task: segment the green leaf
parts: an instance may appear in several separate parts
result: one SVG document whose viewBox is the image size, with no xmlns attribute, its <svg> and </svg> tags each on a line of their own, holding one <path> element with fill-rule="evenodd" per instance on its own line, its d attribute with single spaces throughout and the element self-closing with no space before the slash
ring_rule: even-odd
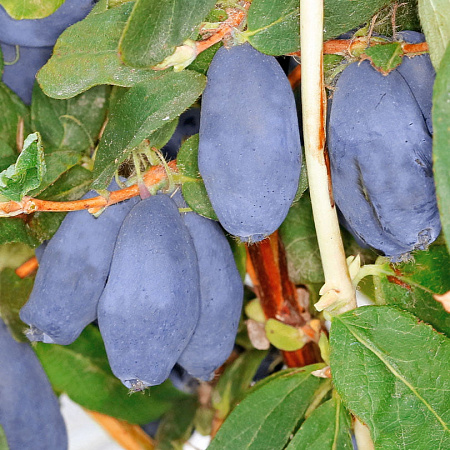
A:
<svg viewBox="0 0 450 450">
<path fill-rule="evenodd" d="M 286 218 L 279 230 L 280 234 L 285 246 L 290 278 L 296 284 L 322 283 L 324 279 L 322 266 L 312 213 L 311 201 L 309 195 L 303 195 L 300 200 L 292 205 Z"/>
<path fill-rule="evenodd" d="M 128 65 L 141 68 L 152 67 L 173 53 L 176 47 L 181 45 L 187 38 L 195 37 L 193 31 L 202 21 L 214 6 L 216 0 L 192 0 L 188 2 L 181 0 L 167 0 L 163 2 L 159 0 L 137 0 L 123 32 L 119 46 L 122 60 Z"/>
<path fill-rule="evenodd" d="M 312 412 L 311 416 L 308 417 L 285 450 L 336 450 L 353 449 L 352 441 L 350 432 L 351 422 L 351 418 L 338 396 L 335 395 Z"/>
<path fill-rule="evenodd" d="M 415 0 L 413 1 L 404 2 L 401 8 L 398 8 L 396 12 L 395 23 L 396 29 L 401 30 L 406 30 L 421 31 L 421 28 L 418 11 L 418 5 Z M 382 26 L 377 26 L 377 32 L 381 35 L 392 35 L 392 23 L 389 23 L 389 21 L 383 21 Z M 385 27 L 387 31 L 383 31 L 383 27 Z"/>
<path fill-rule="evenodd" d="M 192 432 L 193 428 L 196 411 L 198 406 L 197 399 L 193 397 L 174 403 L 172 408 L 164 416 L 158 428 L 156 435 L 157 446 L 158 450 L 165 450 L 182 449 L 184 442 L 188 440 Z"/>
<path fill-rule="evenodd" d="M 300 47 L 299 26 L 299 2 L 295 0 L 276 1 L 272 0 L 253 0 L 248 13 L 248 30 L 243 33 L 243 39 L 247 38 L 252 45 L 261 52 L 273 55 L 280 55 L 298 51 Z M 374 14 L 384 7 L 390 4 L 392 0 L 376 0 L 369 2 L 342 0 L 330 0 L 325 2 L 324 19 L 324 40 L 330 39 L 359 26 L 369 21 Z"/>
<path fill-rule="evenodd" d="M 246 246 L 244 243 L 240 242 L 234 238 L 229 235 L 226 235 L 229 244 L 233 253 L 234 259 L 238 270 L 240 274 L 243 281 L 244 281 L 246 274 L 246 269 L 247 257 Z"/>
<path fill-rule="evenodd" d="M 213 209 L 205 188 L 204 184 L 199 172 L 198 163 L 198 155 L 199 135 L 197 134 L 187 139 L 182 145 L 177 156 L 177 166 L 181 174 L 188 178 L 183 182 L 182 189 L 183 197 L 188 204 L 196 213 L 214 220 L 218 220 L 216 215 Z"/>
<path fill-rule="evenodd" d="M 267 356 L 267 351 L 262 351 L 253 349 L 243 353 L 230 365 L 225 369 L 213 391 L 212 396 L 212 402 L 213 408 L 217 410 L 218 417 L 224 420 L 234 406 L 246 393 L 255 375 L 258 368 L 263 360 Z"/>
<path fill-rule="evenodd" d="M 38 188 L 29 192 L 29 195 L 35 197 L 56 181 L 61 175 L 79 162 L 80 162 L 81 156 L 78 152 L 67 150 L 57 150 L 59 151 L 54 151 L 48 154 L 45 152 L 46 171 L 41 183 Z"/>
<path fill-rule="evenodd" d="M 151 387 L 150 393 L 130 395 L 127 389 L 111 372 L 99 330 L 91 324 L 83 332 L 77 340 L 72 344 L 65 346 L 37 343 L 34 348 L 54 388 L 61 392 L 65 392 L 71 399 L 85 408 L 103 413 L 133 423 L 143 424 L 156 419 L 170 409 L 172 401 L 186 397 L 186 395 L 176 390 L 168 380 L 160 386 Z"/>
<path fill-rule="evenodd" d="M 40 194 L 40 199 L 56 201 L 70 201 L 79 199 L 88 191 L 92 180 L 92 173 L 80 166 L 75 166 L 66 172 L 53 184 Z M 67 213 L 45 212 L 36 212 L 28 223 L 28 231 L 34 239 L 40 242 L 50 239 L 59 227 L 66 214 Z"/>
<path fill-rule="evenodd" d="M 393 70 L 399 65 L 401 64 L 402 60 L 401 56 L 403 52 L 400 42 L 388 43 L 390 44 L 378 45 L 367 48 L 364 53 L 368 58 L 372 65 L 380 72 L 385 75 L 386 75 Z"/>
<path fill-rule="evenodd" d="M 325 2 L 324 13 L 324 41 L 338 36 L 341 34 L 353 29 L 370 21 L 372 17 L 383 8 L 391 4 L 392 0 L 353 1 L 346 0 L 329 0 Z"/>
<path fill-rule="evenodd" d="M 262 387 L 256 388 L 258 384 L 235 408 L 221 427 L 207 450 L 244 449 L 271 450 L 284 448 L 315 396 L 316 391 L 320 388 L 324 380 L 311 375 L 312 371 L 323 367 L 323 365 L 312 365 L 304 368 L 287 370 L 278 376 L 262 383 Z"/>
<path fill-rule="evenodd" d="M 27 327 L 19 318 L 19 311 L 26 302 L 31 292 L 34 282 L 33 278 L 26 278 L 22 279 L 16 275 L 14 269 L 6 268 L 0 272 L 0 315 L 9 328 L 15 339 L 19 341 L 28 341 L 22 331 Z"/>
<path fill-rule="evenodd" d="M 120 36 L 127 21 L 133 5 L 131 1 L 120 6 L 107 10 L 95 9 L 83 20 L 66 29 L 57 41 L 52 56 L 46 65 L 38 72 L 37 79 L 44 92 L 50 97 L 62 99 L 72 97 L 96 85 L 107 84 L 129 87 L 139 82 L 153 78 L 159 78 L 161 74 L 146 70 L 140 70 L 124 65 L 120 60 L 118 54 L 118 47 Z"/>
<path fill-rule="evenodd" d="M 151 147 L 157 147 L 155 148 L 160 149 L 167 144 L 174 133 L 178 124 L 178 116 L 177 118 L 165 124 L 152 133 L 148 138 Z"/>
<path fill-rule="evenodd" d="M 44 153 L 39 133 L 34 133 L 25 138 L 23 149 L 17 159 L 16 163 L 10 166 L 5 170 L 0 173 L 0 193 L 11 200 L 19 201 L 30 191 L 41 185 L 46 169 L 44 158 Z"/>
<path fill-rule="evenodd" d="M 109 86 L 97 86 L 73 98 L 65 100 L 56 100 L 46 96 L 36 83 L 33 90 L 33 101 L 31 107 L 32 128 L 41 133 L 45 148 L 64 149 L 80 153 L 90 149 L 94 149 L 97 138 L 106 116 L 107 102 L 110 90 Z"/>
<path fill-rule="evenodd" d="M 296 202 L 301 198 L 308 188 L 307 170 L 306 163 L 306 159 L 304 155 L 303 154 L 302 160 L 301 173 L 298 188 L 294 198 L 294 202 Z M 301 110 L 297 108 L 298 114 L 301 114 Z M 294 92 L 295 95 L 298 92 Z M 300 103 L 300 99 L 299 97 L 299 101 Z M 301 126 L 301 124 L 298 125 Z M 297 104 L 297 99 L 296 102 Z"/>
<path fill-rule="evenodd" d="M 0 141 L 0 171 L 2 171 L 8 167 L 12 164 L 14 164 L 16 160 L 18 155 L 17 154 L 8 144 L 1 140 Z"/>
<path fill-rule="evenodd" d="M 18 97 L 4 84 L 0 82 L 0 103 L 2 107 L 0 110 L 0 139 L 6 143 L 12 148 L 16 148 L 16 138 L 19 121 L 22 119 L 26 119 L 29 113 L 28 109 Z"/>
<path fill-rule="evenodd" d="M 16 269 L 22 264 L 30 258 L 34 256 L 34 252 L 28 245 L 21 243 L 12 244 L 0 245 L 0 271 L 6 268 Z"/>
<path fill-rule="evenodd" d="M 450 279 L 448 275 L 448 269 L 450 265 L 450 257 L 445 246 L 438 246 L 434 245 L 427 251 L 415 252 L 415 261 L 394 266 L 395 276 L 382 275 L 374 278 L 376 298 L 378 304 L 385 304 L 397 306 L 412 313 L 422 320 L 430 324 L 438 331 L 450 335 L 450 315 L 446 312 L 441 304 L 433 298 L 433 294 L 443 294 L 450 290 Z"/>
<path fill-rule="evenodd" d="M 437 72 L 440 64 L 450 40 L 450 8 L 447 0 L 418 0 L 420 22 L 425 34 L 427 43 L 428 43 L 431 60 Z"/>
<path fill-rule="evenodd" d="M 39 244 L 39 241 L 29 234 L 29 230 L 25 221 L 20 218 L 16 218 L 0 218 L 0 245 L 4 244 L 13 243 L 24 243 L 32 247 L 33 247 Z"/>
<path fill-rule="evenodd" d="M 265 323 L 267 319 L 262 308 L 260 301 L 258 298 L 254 298 L 254 299 L 248 302 L 245 306 L 245 313 L 247 317 L 257 322 L 264 323 Z"/>
<path fill-rule="evenodd" d="M 193 62 L 189 65 L 189 69 L 206 75 L 211 62 L 214 56 L 218 49 L 223 45 L 220 41 L 219 43 L 215 44 L 199 54 Z"/>
<path fill-rule="evenodd" d="M 0 450 L 10 450 L 10 448 L 7 442 L 6 436 L 4 430 L 2 426 L 0 424 Z"/>
<path fill-rule="evenodd" d="M 61 176 L 57 181 L 40 194 L 39 199 L 57 201 L 69 201 L 76 200 L 82 197 L 89 189 L 88 189 L 92 181 L 92 172 L 78 165 L 72 168 Z"/>
<path fill-rule="evenodd" d="M 369 427 L 376 448 L 391 449 L 430 448 L 443 450 L 450 447 L 450 433 L 448 428 L 450 393 L 450 340 L 433 330 L 430 326 L 420 322 L 412 314 L 387 306 L 366 306 L 333 318 L 330 334 L 330 363 L 334 385 L 348 408 L 364 423 Z"/>
<path fill-rule="evenodd" d="M 206 77 L 193 71 L 186 70 L 178 73 L 168 72 L 159 78 L 137 84 L 116 101 L 112 110 L 96 155 L 93 188 L 98 189 L 105 189 L 111 179 L 118 164 L 126 159 L 134 147 L 138 146 L 142 141 L 159 128 L 178 117 L 182 112 L 192 105 L 202 92 L 206 83 Z"/>
<path fill-rule="evenodd" d="M 450 46 L 449 44 L 436 75 L 433 91 L 433 107 L 432 111 L 433 129 L 433 166 L 436 191 L 442 226 L 448 249 L 450 250 L 450 185 L 448 177 L 448 167 L 450 167 L 450 154 L 448 150 L 448 144 L 450 140 Z"/>
<path fill-rule="evenodd" d="M 205 406 L 200 406 L 197 410 L 195 414 L 194 423 L 195 430 L 199 433 L 204 436 L 209 436 L 212 431 L 212 426 L 215 416 L 215 412 L 212 408 Z"/>
<path fill-rule="evenodd" d="M 65 0 L 23 0 L 19 1 L 15 0 L 0 0 L 0 3 L 11 17 L 16 20 L 29 19 L 39 19 L 44 18 L 52 14 L 63 4 Z"/>
<path fill-rule="evenodd" d="M 247 31 L 243 33 L 248 39 L 251 45 L 261 52 L 272 55 L 280 55 L 297 51 L 300 49 L 299 24 L 299 4 L 298 0 L 275 1 L 271 0 L 253 0 L 250 8 L 248 12 L 248 27 Z"/>
<path fill-rule="evenodd" d="M 265 322 L 265 329 L 266 335 L 271 344 L 280 350 L 289 351 L 297 351 L 305 345 L 305 336 L 301 329 L 295 327 L 270 318 Z"/>
<path fill-rule="evenodd" d="M 15 243 L 24 243 L 31 247 L 34 247 L 44 240 L 50 239 L 59 227 L 66 213 L 46 212 L 36 212 L 25 221 L 19 218 L 0 218 L 0 244 Z M 62 201 L 66 201 L 77 200 L 88 191 L 92 180 L 92 173 L 80 166 L 75 166 L 59 177 L 59 179 L 40 194 L 40 198 L 45 200 Z"/>
</svg>

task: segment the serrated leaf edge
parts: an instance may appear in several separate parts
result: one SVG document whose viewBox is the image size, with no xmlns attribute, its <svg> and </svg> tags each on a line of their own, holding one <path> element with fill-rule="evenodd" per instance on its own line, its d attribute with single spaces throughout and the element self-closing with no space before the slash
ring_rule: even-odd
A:
<svg viewBox="0 0 450 450">
<path fill-rule="evenodd" d="M 382 353 L 363 338 L 358 336 L 345 322 L 337 316 L 333 320 L 340 320 L 340 321 L 356 339 L 359 342 L 381 360 L 395 377 L 407 386 L 411 391 L 426 407 L 436 418 L 441 424 L 444 430 L 448 432 L 450 431 L 445 422 L 432 407 L 417 391 L 412 384 L 405 379 L 389 362 L 385 357 L 383 357 Z"/>
</svg>

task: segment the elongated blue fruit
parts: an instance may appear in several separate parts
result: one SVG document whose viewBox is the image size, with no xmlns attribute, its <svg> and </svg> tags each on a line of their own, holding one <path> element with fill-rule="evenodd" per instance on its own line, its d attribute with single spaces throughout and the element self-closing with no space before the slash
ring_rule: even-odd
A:
<svg viewBox="0 0 450 450">
<path fill-rule="evenodd" d="M 193 335 L 177 362 L 191 375 L 202 380 L 209 380 L 214 373 L 226 360 L 233 349 L 242 308 L 243 296 L 243 284 L 239 273 L 229 244 L 219 224 L 193 212 L 183 213 L 183 219 L 192 237 L 197 255 L 200 274 L 200 291 L 201 295 L 200 316 Z M 182 200 L 177 198 L 177 204 L 182 207 L 186 206 Z"/>
<path fill-rule="evenodd" d="M 199 317 L 200 303 L 199 273 L 194 244 L 173 200 L 168 195 L 156 195 L 141 201 L 134 207 L 125 219 L 119 233 L 107 284 L 99 302 L 98 321 L 112 371 L 131 390 L 141 390 L 148 386 L 160 384 L 167 378 L 193 333 Z"/>
<path fill-rule="evenodd" d="M 434 80 L 436 74 L 431 62 L 429 54 L 425 54 L 412 57 L 404 56 L 401 64 L 397 67 L 397 71 L 403 76 L 418 104 L 421 111 L 424 116 L 429 132 L 433 133 L 431 113 L 432 107 L 432 95 Z M 413 31 L 404 31 L 397 33 L 397 37 L 402 39 L 411 44 L 417 44 L 425 41 L 425 36 L 421 33 Z"/>
<path fill-rule="evenodd" d="M 11 18 L 2 6 L 0 6 L 0 41 L 13 45 L 21 45 L 31 47 L 36 47 L 53 46 L 59 36 L 66 28 L 82 19 L 89 13 L 96 1 L 97 0 L 66 0 L 54 13 L 47 17 L 40 19 L 26 19 L 18 20 Z"/>
<path fill-rule="evenodd" d="M 261 240 L 278 228 L 286 216 L 297 190 L 301 165 L 300 141 L 295 101 L 289 82 L 275 58 L 260 53 L 248 44 L 228 48 L 224 47 L 218 50 L 209 68 L 207 86 L 203 94 L 200 123 L 199 168 L 213 207 L 223 227 L 229 232 L 244 241 L 253 242 Z"/>
<path fill-rule="evenodd" d="M 32 293 L 28 301 L 20 312 L 20 318 L 31 327 L 26 334 L 30 340 L 67 345 L 73 342 L 85 327 L 97 317 L 97 306 L 108 276 L 116 239 L 123 220 L 138 199 L 132 199 L 109 207 L 96 219 L 86 211 L 77 211 L 68 213 L 58 230 L 49 242 L 40 257 L 40 263 Z M 84 198 L 95 196 L 92 192 Z"/>
<path fill-rule="evenodd" d="M 436 202 L 431 159 L 432 142 L 425 117 L 403 75 L 395 70 L 385 77 L 373 69 L 367 61 L 352 64 L 345 69 L 338 80 L 332 102 L 328 132 L 334 198 L 351 229 L 362 241 L 389 256 L 394 262 L 403 259 L 413 250 L 426 248 L 440 233 L 440 221 Z"/>
<path fill-rule="evenodd" d="M 59 403 L 43 369 L 35 354 L 28 344 L 15 341 L 4 323 L 0 318 L 0 425 L 3 427 L 10 450 L 46 450 L 53 449 L 63 450 L 68 448 L 66 427 L 60 411 Z"/>
</svg>

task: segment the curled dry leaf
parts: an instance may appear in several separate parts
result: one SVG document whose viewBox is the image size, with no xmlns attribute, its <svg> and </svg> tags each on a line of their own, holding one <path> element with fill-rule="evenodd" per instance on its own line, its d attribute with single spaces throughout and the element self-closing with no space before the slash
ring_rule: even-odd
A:
<svg viewBox="0 0 450 450">
<path fill-rule="evenodd" d="M 331 379 L 331 373 L 330 366 L 326 366 L 326 367 L 311 372 L 311 374 L 319 378 L 326 378 Z"/>
<path fill-rule="evenodd" d="M 259 350 L 266 350 L 270 348 L 270 343 L 266 336 L 265 328 L 265 324 L 256 321 L 252 319 L 246 320 L 247 329 L 250 341 L 255 348 Z"/>
</svg>

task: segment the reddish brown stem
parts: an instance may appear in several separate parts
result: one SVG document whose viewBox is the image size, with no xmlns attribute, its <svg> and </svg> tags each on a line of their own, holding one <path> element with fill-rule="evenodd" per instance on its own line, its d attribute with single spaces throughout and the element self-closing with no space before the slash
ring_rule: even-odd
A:
<svg viewBox="0 0 450 450">
<path fill-rule="evenodd" d="M 287 267 L 287 262 L 284 247 L 278 233 L 275 232 L 262 242 L 247 246 L 248 258 L 247 270 L 251 278 L 257 295 L 260 300 L 263 310 L 267 318 L 274 318 L 293 326 L 301 327 L 309 335 L 314 334 L 304 319 L 305 310 L 298 300 L 296 287 L 289 278 Z M 302 349 L 292 352 L 282 351 L 286 364 L 290 367 L 300 367 L 320 361 L 320 354 L 317 344 L 309 341 Z"/>
<path fill-rule="evenodd" d="M 291 85 L 292 90 L 294 90 L 300 86 L 301 82 L 301 65 L 299 64 L 294 68 L 290 74 L 289 73 L 288 79 Z"/>
<path fill-rule="evenodd" d="M 367 47 L 367 42 L 365 38 L 359 38 L 352 40 L 330 40 L 325 42 L 323 46 L 323 54 L 351 54 L 354 50 L 359 49 L 363 49 Z M 428 44 L 425 42 L 417 44 L 403 44 L 402 48 L 405 54 L 416 54 L 426 52 L 428 51 Z M 301 52 L 299 51 L 292 53 L 290 55 L 301 56 Z M 372 46 L 377 45 L 377 42 L 371 41 L 369 45 Z"/>
<path fill-rule="evenodd" d="M 21 278 L 24 278 L 29 275 L 36 271 L 39 265 L 36 257 L 31 258 L 25 262 L 15 270 L 16 274 Z"/>
</svg>

